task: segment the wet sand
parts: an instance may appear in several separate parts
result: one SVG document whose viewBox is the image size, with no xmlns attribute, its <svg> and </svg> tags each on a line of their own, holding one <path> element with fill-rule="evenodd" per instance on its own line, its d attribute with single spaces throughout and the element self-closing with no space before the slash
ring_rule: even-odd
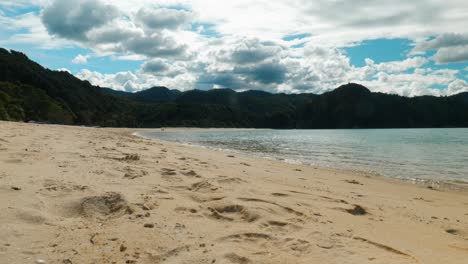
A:
<svg viewBox="0 0 468 264">
<path fill-rule="evenodd" d="M 438 190 L 362 174 L 296 165 L 164 142 L 153 141 L 133 136 L 134 130 L 76 127 L 0 122 L 0 263 L 80 263 L 358 263 L 465 263 L 468 258 L 468 193 L 459 191 Z"/>
</svg>

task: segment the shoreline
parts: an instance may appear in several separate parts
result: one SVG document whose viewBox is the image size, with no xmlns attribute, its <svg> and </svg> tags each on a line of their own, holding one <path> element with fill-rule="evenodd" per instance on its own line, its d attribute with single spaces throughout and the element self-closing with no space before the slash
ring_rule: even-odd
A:
<svg viewBox="0 0 468 264">
<path fill-rule="evenodd" d="M 142 135 L 140 132 L 144 132 L 153 131 L 160 132 L 199 131 L 230 131 L 259 130 L 257 129 L 206 128 L 165 128 L 168 130 L 160 131 L 158 127 L 157 129 L 134 130 L 131 134 L 133 136 L 149 140 L 153 140 L 157 142 L 162 142 L 181 145 L 182 146 L 200 148 L 208 150 L 241 155 L 255 159 L 259 159 L 279 162 L 283 162 L 288 164 L 305 166 L 329 171 L 331 173 L 335 172 L 352 174 L 358 177 L 375 177 L 376 179 L 387 180 L 391 182 L 398 182 L 431 189 L 446 191 L 464 192 L 468 193 L 468 181 L 446 180 L 433 180 L 418 178 L 400 178 L 388 176 L 374 171 L 369 171 L 356 169 L 352 169 L 333 167 L 326 167 L 318 165 L 309 164 L 304 162 L 298 161 L 293 162 L 286 159 L 265 156 L 238 150 L 218 148 L 208 146 L 170 141 L 153 138 Z"/>
<path fill-rule="evenodd" d="M 33 263 L 41 259 L 48 263 L 136 263 L 140 264 L 169 263 L 266 263 L 308 263 L 437 264 L 441 263 L 464 264 L 468 255 L 468 192 L 434 190 L 393 179 L 269 160 L 134 136 L 135 129 L 94 128 L 0 122 L 0 238 L 0 263 Z"/>
</svg>

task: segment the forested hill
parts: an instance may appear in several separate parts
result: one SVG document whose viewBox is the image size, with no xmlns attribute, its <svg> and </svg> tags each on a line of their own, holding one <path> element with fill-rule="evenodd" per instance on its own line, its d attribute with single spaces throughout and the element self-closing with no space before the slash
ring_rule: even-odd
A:
<svg viewBox="0 0 468 264">
<path fill-rule="evenodd" d="M 423 96 L 410 98 L 379 93 L 372 93 L 366 87 L 353 83 L 340 86 L 336 90 L 319 95 L 309 94 L 288 95 L 284 94 L 273 94 L 261 91 L 236 92 L 229 89 L 222 89 L 206 91 L 195 90 L 182 92 L 161 87 L 156 87 L 137 93 L 118 92 L 110 89 L 93 86 L 89 82 L 80 80 L 66 72 L 51 71 L 30 60 L 23 53 L 0 49 L 0 120 L 27 121 L 81 125 L 140 127 L 180 126 L 215 127 L 296 128 L 391 128 L 414 127 L 468 127 L 468 92 L 448 97 Z"/>
</svg>

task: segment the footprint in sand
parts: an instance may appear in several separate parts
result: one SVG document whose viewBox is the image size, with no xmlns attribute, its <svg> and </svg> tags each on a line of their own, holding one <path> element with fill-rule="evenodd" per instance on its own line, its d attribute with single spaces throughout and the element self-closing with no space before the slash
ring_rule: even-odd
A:
<svg viewBox="0 0 468 264">
<path fill-rule="evenodd" d="M 188 170 L 190 171 L 182 172 L 183 175 L 191 177 L 201 178 L 201 176 L 197 174 L 194 170 Z"/>
<path fill-rule="evenodd" d="M 253 233 L 242 233 L 230 235 L 220 238 L 219 241 L 225 242 L 242 243 L 249 242 L 254 243 L 267 241 L 276 239 L 271 236 L 267 234 L 261 233 L 257 233 L 251 232 Z"/>
<path fill-rule="evenodd" d="M 175 169 L 165 168 L 164 167 L 161 171 L 162 178 L 167 181 L 172 182 L 183 182 L 183 180 L 180 176 Z"/>
<path fill-rule="evenodd" d="M 234 177 L 222 176 L 218 176 L 216 180 L 219 184 L 238 184 L 245 183 L 248 182 L 240 178 Z"/>
<path fill-rule="evenodd" d="M 124 170 L 124 178 L 130 179 L 132 180 L 138 178 L 143 177 L 149 174 L 148 173 L 148 172 L 144 170 L 140 169 L 138 169 L 130 167 L 126 166 L 128 167 L 124 167 L 123 172 Z"/>
<path fill-rule="evenodd" d="M 162 170 L 161 174 L 164 176 L 172 176 L 177 175 L 177 173 L 175 169 L 166 168 L 162 168 Z"/>
<path fill-rule="evenodd" d="M 195 192 L 208 193 L 212 193 L 218 191 L 219 191 L 220 187 L 215 185 L 211 184 L 209 180 L 202 180 L 204 181 L 197 182 L 191 185 L 188 189 L 191 191 Z"/>
<path fill-rule="evenodd" d="M 95 196 L 84 197 L 79 201 L 66 205 L 64 209 L 64 216 L 71 217 L 100 218 L 116 218 L 130 212 L 130 206 L 126 200 L 121 194 L 113 192 L 109 192 L 101 195 Z"/>
<path fill-rule="evenodd" d="M 295 224 L 287 222 L 272 220 L 264 222 L 259 226 L 270 232 L 276 233 L 280 233 L 289 234 L 289 233 L 301 230 L 303 228 Z"/>
<path fill-rule="evenodd" d="M 249 258 L 238 255 L 235 253 L 228 253 L 224 255 L 224 258 L 231 262 L 232 263 L 242 264 L 246 264 L 251 263 L 251 260 Z"/>
<path fill-rule="evenodd" d="M 187 214 L 194 215 L 198 213 L 198 210 L 194 208 L 182 207 L 177 207 L 173 210 L 176 212 L 183 214 Z"/>
<path fill-rule="evenodd" d="M 29 209 L 22 209 L 15 213 L 17 218 L 20 222 L 25 222 L 30 224 L 39 225 L 43 224 L 49 220 L 40 212 L 35 210 Z"/>
<path fill-rule="evenodd" d="M 220 204 L 208 207 L 209 212 L 211 213 L 206 216 L 213 219 L 226 221 L 249 222 L 253 222 L 260 218 L 260 216 L 254 212 L 241 205 L 233 204 L 228 204 L 220 203 Z"/>
<path fill-rule="evenodd" d="M 115 144 L 117 145 L 115 146 L 125 148 L 130 147 L 128 145 L 124 143 L 119 142 Z"/>
<path fill-rule="evenodd" d="M 193 256 L 200 255 L 193 252 L 196 251 L 201 251 L 206 249 L 197 245 L 183 245 L 169 250 L 164 253 L 160 254 L 155 254 L 147 251 L 148 259 L 149 263 L 215 263 L 212 258 L 209 258 L 208 256 L 196 257 Z"/>
<path fill-rule="evenodd" d="M 58 181 L 52 180 L 45 180 L 44 184 L 43 185 L 44 189 L 41 189 L 50 192 L 56 192 L 69 193 L 75 191 L 84 191 L 90 188 L 87 186 L 70 183 L 66 183 Z"/>
<path fill-rule="evenodd" d="M 281 250 L 289 252 L 294 255 L 298 257 L 299 257 L 310 252 L 312 246 L 310 242 L 306 240 L 293 238 L 286 238 L 282 240 L 275 243 L 278 248 L 281 248 Z"/>
<path fill-rule="evenodd" d="M 301 212 L 286 206 L 281 205 L 275 202 L 267 201 L 262 199 L 254 198 L 241 198 L 243 197 L 237 199 L 242 201 L 249 202 L 264 203 L 268 204 L 273 205 L 282 209 L 288 212 L 297 216 L 305 216 L 305 214 Z"/>
<path fill-rule="evenodd" d="M 226 196 L 219 194 L 211 194 L 195 193 L 197 194 L 193 194 L 189 195 L 189 198 L 198 203 L 205 203 L 215 201 L 223 200 Z"/>
</svg>

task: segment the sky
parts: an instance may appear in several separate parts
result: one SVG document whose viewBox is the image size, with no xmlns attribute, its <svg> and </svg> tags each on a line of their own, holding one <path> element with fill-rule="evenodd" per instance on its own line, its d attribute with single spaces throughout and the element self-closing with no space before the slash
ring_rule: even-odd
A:
<svg viewBox="0 0 468 264">
<path fill-rule="evenodd" d="M 251 89 L 287 93 L 324 93 L 349 82 L 361 83 L 373 91 L 409 96 L 428 95 L 446 96 L 468 91 L 468 2 L 464 0 L 297 0 L 242 0 L 230 1 L 208 0 L 16 0 L 0 0 L 0 47 L 23 52 L 48 69 L 67 71 L 79 78 L 100 86 L 130 92 L 140 91 L 155 86 L 163 86 L 179 90 L 228 88 L 240 91 Z"/>
</svg>

